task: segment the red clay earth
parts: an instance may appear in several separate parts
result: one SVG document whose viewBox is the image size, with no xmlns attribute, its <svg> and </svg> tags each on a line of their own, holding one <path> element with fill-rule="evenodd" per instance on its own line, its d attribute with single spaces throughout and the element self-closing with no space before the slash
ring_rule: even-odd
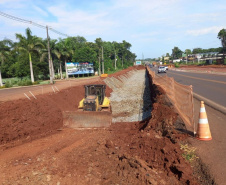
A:
<svg viewBox="0 0 226 185">
<path fill-rule="evenodd" d="M 152 87 L 153 110 L 151 119 L 142 122 L 130 123 L 116 123 L 105 129 L 87 129 L 75 130 L 63 127 L 62 111 L 67 110 L 77 110 L 78 103 L 84 96 L 83 83 L 78 86 L 69 88 L 55 94 L 41 95 L 37 97 L 37 100 L 30 101 L 25 99 L 2 103 L 0 109 L 1 114 L 0 117 L 0 184 L 55 184 L 59 185 L 66 184 L 176 184 L 199 184 L 194 178 L 192 169 L 189 163 L 182 157 L 182 153 L 178 142 L 186 137 L 186 135 L 178 133 L 173 126 L 178 117 L 173 108 L 167 100 L 164 91 L 160 88 L 154 85 Z M 129 70 L 125 70 L 113 75 L 121 75 Z M 111 89 L 107 88 L 107 96 L 110 95 Z M 105 83 L 102 81 L 97 79 L 97 83 Z"/>
</svg>

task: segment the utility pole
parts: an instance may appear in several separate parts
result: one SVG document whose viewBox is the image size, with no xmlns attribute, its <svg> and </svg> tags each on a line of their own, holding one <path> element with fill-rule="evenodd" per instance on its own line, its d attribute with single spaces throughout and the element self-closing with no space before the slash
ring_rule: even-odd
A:
<svg viewBox="0 0 226 185">
<path fill-rule="evenodd" d="M 101 73 L 101 67 L 100 56 L 98 57 L 99 65 L 99 70 L 98 68 L 99 72 L 98 71 L 100 77 Z"/>
<path fill-rule="evenodd" d="M 116 69 L 116 59 L 117 61 L 116 56 L 116 49 L 115 52 L 115 71 Z"/>
<path fill-rule="evenodd" d="M 46 26 L 47 34 L 47 40 L 48 54 L 49 69 L 50 81 L 50 83 L 53 84 L 52 68 L 52 67 L 50 55 L 50 50 L 49 39 L 48 30 L 48 26 Z"/>
<path fill-rule="evenodd" d="M 0 70 L 0 87 L 3 86 L 2 78 L 1 73 L 1 68 Z"/>
<path fill-rule="evenodd" d="M 101 46 L 102 48 L 102 74 L 104 74 L 104 64 L 103 51 L 103 46 Z"/>
</svg>

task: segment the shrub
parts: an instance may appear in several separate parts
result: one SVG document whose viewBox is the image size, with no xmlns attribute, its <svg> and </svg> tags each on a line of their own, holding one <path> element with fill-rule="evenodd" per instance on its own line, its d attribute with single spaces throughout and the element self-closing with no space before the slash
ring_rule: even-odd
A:
<svg viewBox="0 0 226 185">
<path fill-rule="evenodd" d="M 5 88 L 8 88 L 13 86 L 10 81 L 6 81 L 5 86 Z"/>
<path fill-rule="evenodd" d="M 177 68 L 179 68 L 179 64 L 177 63 L 176 62 L 174 66 Z"/>
<path fill-rule="evenodd" d="M 189 147 L 188 144 L 183 145 L 182 143 L 180 146 L 180 147 L 183 152 L 183 155 L 182 153 L 183 158 L 184 158 L 188 161 L 190 162 L 197 158 L 198 158 L 195 153 L 196 148 L 192 147 Z"/>
<path fill-rule="evenodd" d="M 32 84 L 31 80 L 23 80 L 18 82 L 18 86 L 27 86 L 32 85 Z"/>
</svg>

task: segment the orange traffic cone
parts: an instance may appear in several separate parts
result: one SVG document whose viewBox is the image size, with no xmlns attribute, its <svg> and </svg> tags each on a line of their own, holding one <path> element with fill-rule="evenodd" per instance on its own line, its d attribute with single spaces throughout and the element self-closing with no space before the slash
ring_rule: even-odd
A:
<svg viewBox="0 0 226 185">
<path fill-rule="evenodd" d="M 198 126 L 197 137 L 199 140 L 203 140 L 207 141 L 208 140 L 212 140 L 212 138 L 209 127 L 207 116 L 205 108 L 204 101 L 201 101 L 201 105 L 199 117 L 199 122 Z"/>
</svg>

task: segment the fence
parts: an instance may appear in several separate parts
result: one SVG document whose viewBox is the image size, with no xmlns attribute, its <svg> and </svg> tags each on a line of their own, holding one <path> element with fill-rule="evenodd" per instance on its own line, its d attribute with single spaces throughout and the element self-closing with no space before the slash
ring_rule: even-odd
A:
<svg viewBox="0 0 226 185">
<path fill-rule="evenodd" d="M 148 72 L 152 78 L 154 84 L 158 85 L 165 90 L 167 96 L 184 122 L 187 128 L 188 128 L 192 129 L 195 134 L 194 116 L 194 112 L 193 93 L 192 86 L 183 85 L 179 83 L 176 82 L 173 77 L 155 75 L 155 72 L 153 71 L 148 67 L 147 68 Z"/>
<path fill-rule="evenodd" d="M 66 80 L 58 81 L 54 84 L 43 85 L 29 86 L 23 87 L 9 88 L 1 89 L 0 92 L 0 103 L 6 101 L 10 101 L 23 98 L 34 99 L 36 99 L 36 96 L 43 94 L 54 93 L 56 93 L 64 89 L 66 89 L 74 86 L 83 84 L 83 82 L 95 83 L 95 82 L 99 80 L 99 77 L 91 77 L 93 78 L 89 78 Z"/>
</svg>

